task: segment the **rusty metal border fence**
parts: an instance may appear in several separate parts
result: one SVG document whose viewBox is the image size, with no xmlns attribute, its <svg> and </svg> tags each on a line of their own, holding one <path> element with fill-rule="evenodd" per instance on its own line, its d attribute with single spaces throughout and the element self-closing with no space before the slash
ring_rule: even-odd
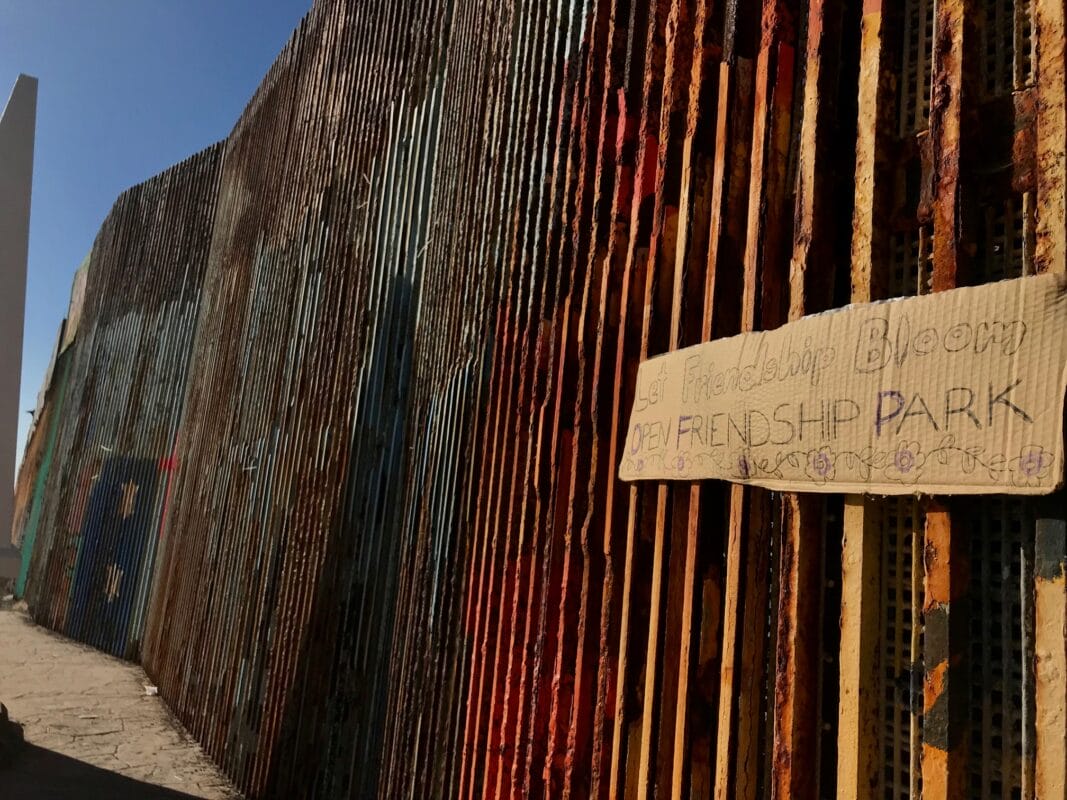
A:
<svg viewBox="0 0 1067 800">
<path fill-rule="evenodd" d="M 150 516 L 161 545 L 145 554 L 127 638 L 178 717 L 250 797 L 513 798 L 1062 798 L 1067 758 L 1065 703 L 1067 593 L 1063 495 L 1035 501 L 811 497 L 715 483 L 623 484 L 614 479 L 637 367 L 642 357 L 856 302 L 1067 268 L 1067 137 L 1063 0 L 417 0 L 321 0 L 301 23 L 224 145 L 130 195 L 160 203 L 150 218 L 127 218 L 123 199 L 94 248 L 87 309 L 70 363 L 54 465 L 47 475 L 29 596 L 37 619 L 103 646 L 91 623 L 72 626 L 71 581 L 91 558 L 95 619 L 105 619 L 116 585 L 113 551 L 82 533 L 86 514 L 144 523 L 124 486 L 150 482 L 129 457 L 160 460 Z M 169 347 L 188 354 L 188 370 L 137 374 L 165 350 L 136 326 L 187 269 L 195 294 Z M 99 436 L 141 436 L 108 471 Z M 163 195 L 196 165 L 202 188 L 168 206 Z M 150 278 L 122 283 L 134 262 L 160 265 Z M 184 243 L 139 256 L 140 237 Z"/>
<path fill-rule="evenodd" d="M 31 512 L 36 533 L 26 594 L 35 620 L 119 656 L 134 656 L 138 651 L 168 482 L 213 218 L 221 147 L 216 145 L 121 195 L 102 227 L 87 266 L 85 294 L 74 340 L 68 344 L 65 325 L 57 345 L 59 382 L 48 394 L 42 417 L 56 417 L 39 434 L 47 439 L 48 459 L 31 465 L 35 475 Z"/>
<path fill-rule="evenodd" d="M 499 142 L 479 130 L 495 68 L 508 28 L 499 13 L 469 5 L 462 17 L 450 1 L 411 4 L 323 3 L 315 6 L 275 65 L 227 142 L 210 265 L 178 452 L 179 466 L 144 661 L 171 705 L 213 756 L 254 796 L 371 796 L 376 790 L 386 716 L 394 622 L 406 631 L 410 617 L 395 610 L 404 597 L 400 561 L 424 537 L 433 537 L 439 601 L 453 608 L 457 590 L 448 586 L 460 548 L 458 496 L 467 480 L 489 323 L 488 309 L 501 273 L 491 265 L 510 217 L 491 160 Z M 452 46 L 457 29 L 469 31 L 463 47 Z"/>
</svg>

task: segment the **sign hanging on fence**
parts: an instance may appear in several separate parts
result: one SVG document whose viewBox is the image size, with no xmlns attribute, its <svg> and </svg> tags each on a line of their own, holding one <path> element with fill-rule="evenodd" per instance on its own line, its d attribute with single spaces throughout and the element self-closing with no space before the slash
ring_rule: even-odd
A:
<svg viewBox="0 0 1067 800">
<path fill-rule="evenodd" d="M 645 360 L 640 366 L 620 470 L 622 481 L 719 479 L 790 491 L 889 494 L 1047 494 L 1062 484 L 1064 391 L 1067 384 L 1067 277 L 1045 274 L 924 296 L 847 307 L 801 319 L 773 331 L 750 333 L 695 346 Z"/>
</svg>

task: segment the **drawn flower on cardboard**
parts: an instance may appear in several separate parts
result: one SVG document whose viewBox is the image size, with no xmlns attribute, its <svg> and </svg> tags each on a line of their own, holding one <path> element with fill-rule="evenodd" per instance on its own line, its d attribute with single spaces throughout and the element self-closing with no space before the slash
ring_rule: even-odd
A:
<svg viewBox="0 0 1067 800">
<path fill-rule="evenodd" d="M 1030 444 L 1021 448 L 1019 456 L 1009 462 L 1012 479 L 1016 486 L 1036 486 L 1041 484 L 1048 476 L 1054 460 L 1054 454 L 1039 445 Z"/>
<path fill-rule="evenodd" d="M 886 479 L 903 483 L 915 483 L 922 473 L 928 455 L 923 451 L 921 444 L 917 441 L 903 441 L 898 443 L 896 449 L 890 453 L 884 472 Z"/>
<path fill-rule="evenodd" d="M 834 479 L 836 470 L 836 455 L 833 449 L 828 447 L 823 447 L 808 451 L 805 472 L 816 484 L 823 484 Z"/>
</svg>

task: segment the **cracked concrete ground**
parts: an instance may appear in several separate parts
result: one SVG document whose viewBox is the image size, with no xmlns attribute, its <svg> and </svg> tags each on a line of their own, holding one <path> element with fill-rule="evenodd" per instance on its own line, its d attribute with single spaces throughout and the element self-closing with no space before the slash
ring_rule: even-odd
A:
<svg viewBox="0 0 1067 800">
<path fill-rule="evenodd" d="M 149 682 L 140 667 L 109 656 L 34 625 L 24 613 L 0 607 L 0 700 L 8 707 L 12 721 L 22 724 L 27 745 L 10 768 L 0 771 L 0 798 L 15 800 L 86 800 L 128 798 L 133 800 L 195 797 L 221 800 L 240 796 L 175 720 L 158 696 L 146 696 L 144 685 Z"/>
</svg>

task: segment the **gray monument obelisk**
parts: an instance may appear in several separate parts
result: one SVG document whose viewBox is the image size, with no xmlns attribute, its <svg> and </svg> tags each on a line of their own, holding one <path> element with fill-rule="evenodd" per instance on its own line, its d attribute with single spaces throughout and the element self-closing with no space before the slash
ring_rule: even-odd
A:
<svg viewBox="0 0 1067 800">
<path fill-rule="evenodd" d="M 23 337 L 31 196 L 38 82 L 36 78 L 20 74 L 0 119 L 0 549 L 7 548 L 11 539 Z"/>
</svg>

